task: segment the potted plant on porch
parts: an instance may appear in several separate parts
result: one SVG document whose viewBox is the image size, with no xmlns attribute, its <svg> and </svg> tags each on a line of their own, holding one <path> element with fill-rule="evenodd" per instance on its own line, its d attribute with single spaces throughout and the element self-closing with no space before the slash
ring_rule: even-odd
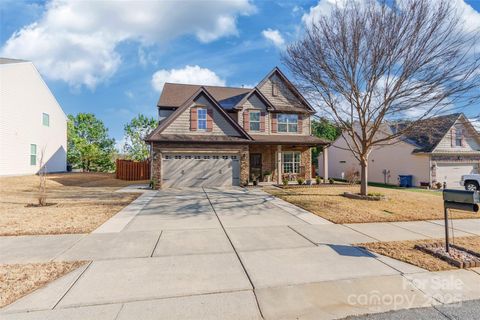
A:
<svg viewBox="0 0 480 320">
<path fill-rule="evenodd" d="M 263 182 L 271 182 L 272 180 L 272 175 L 270 171 L 264 171 L 263 176 Z"/>
</svg>

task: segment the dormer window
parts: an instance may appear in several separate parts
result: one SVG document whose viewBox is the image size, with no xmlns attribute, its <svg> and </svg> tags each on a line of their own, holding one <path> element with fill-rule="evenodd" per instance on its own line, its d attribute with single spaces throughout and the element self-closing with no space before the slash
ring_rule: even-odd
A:
<svg viewBox="0 0 480 320">
<path fill-rule="evenodd" d="M 205 108 L 199 108 L 197 109 L 198 121 L 197 128 L 200 130 L 206 130 L 207 128 L 207 109 Z"/>
</svg>

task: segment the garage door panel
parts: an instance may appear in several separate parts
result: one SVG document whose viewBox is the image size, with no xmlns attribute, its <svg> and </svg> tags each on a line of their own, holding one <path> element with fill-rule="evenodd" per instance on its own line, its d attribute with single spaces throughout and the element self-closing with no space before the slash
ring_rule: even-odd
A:
<svg viewBox="0 0 480 320">
<path fill-rule="evenodd" d="M 436 180 L 442 183 L 446 182 L 447 188 L 460 189 L 464 188 L 460 184 L 461 177 L 462 175 L 479 173 L 477 164 L 468 164 L 446 163 L 438 163 L 436 171 Z"/>
<path fill-rule="evenodd" d="M 239 186 L 239 176 L 240 170 L 238 156 L 234 155 L 212 154 L 207 155 L 201 154 L 186 155 L 176 154 L 166 154 L 163 160 L 163 183 L 164 187 L 200 187 L 205 186 L 209 187 L 234 186 Z"/>
</svg>

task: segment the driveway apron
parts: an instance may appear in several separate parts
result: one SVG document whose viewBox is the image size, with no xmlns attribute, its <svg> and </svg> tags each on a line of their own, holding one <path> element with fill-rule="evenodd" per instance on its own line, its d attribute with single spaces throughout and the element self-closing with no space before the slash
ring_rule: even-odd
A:
<svg viewBox="0 0 480 320">
<path fill-rule="evenodd" d="M 331 319 L 351 314 L 386 311 L 396 306 L 375 309 L 374 303 L 352 305 L 349 287 L 355 295 L 377 288 L 385 295 L 402 295 L 415 300 L 414 306 L 429 305 L 429 297 L 412 284 L 415 279 L 428 279 L 423 270 L 395 260 L 375 255 L 350 245 L 359 241 L 374 241 L 384 236 L 372 227 L 334 225 L 297 207 L 287 204 L 259 190 L 202 188 L 204 189 L 172 189 L 160 191 L 140 208 L 121 231 L 65 238 L 44 255 L 50 260 L 92 260 L 87 266 L 49 284 L 0 311 L 0 319 L 32 319 L 36 316 L 46 319 L 60 319 L 77 314 L 93 319 L 157 319 L 160 313 L 169 319 L 271 319 L 290 318 Z M 467 281 L 480 281 L 480 274 L 451 274 Z M 421 232 L 428 233 L 433 226 L 425 226 L 413 232 L 407 231 L 409 237 L 416 238 Z M 405 226 L 389 225 L 390 229 L 400 232 Z M 23 239 L 17 246 L 25 247 L 31 239 Z M 5 256 L 4 261 L 13 261 L 15 254 Z M 0 249 L 10 244 L 0 242 Z M 402 303 L 398 308 L 412 307 Z"/>
</svg>

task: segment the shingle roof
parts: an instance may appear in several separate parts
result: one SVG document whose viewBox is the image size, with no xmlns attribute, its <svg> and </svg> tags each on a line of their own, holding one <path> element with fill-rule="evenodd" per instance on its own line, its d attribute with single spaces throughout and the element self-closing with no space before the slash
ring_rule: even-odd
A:
<svg viewBox="0 0 480 320">
<path fill-rule="evenodd" d="M 446 115 L 418 121 L 415 126 L 403 135 L 404 140 L 417 146 L 417 149 L 413 152 L 432 152 L 438 144 L 448 132 L 462 114 L 460 113 L 456 113 L 454 114 Z"/>
<path fill-rule="evenodd" d="M 150 137 L 150 141 L 160 142 L 191 143 L 202 143 L 200 142 L 209 143 L 241 143 L 246 144 L 251 140 L 241 137 L 228 136 L 210 135 L 206 134 L 204 135 L 194 134 L 196 135 L 180 134 L 165 134 L 157 133 Z"/>
<path fill-rule="evenodd" d="M 254 139 L 254 143 L 267 144 L 286 144 L 309 145 L 325 145 L 330 143 L 330 142 L 314 136 L 298 135 L 280 135 L 276 134 L 272 135 L 253 135 L 249 135 Z"/>
<path fill-rule="evenodd" d="M 145 137 L 145 141 L 157 141 L 158 136 L 181 114 L 186 110 L 195 99 L 202 95 L 206 97 L 225 119 L 243 136 L 247 139 L 251 139 L 248 134 L 233 118 L 228 115 L 212 96 L 209 91 L 207 91 L 205 87 L 199 85 L 199 88 L 185 101 L 167 118 L 160 123 L 155 130 Z"/>
<path fill-rule="evenodd" d="M 291 145 L 313 146 L 318 145 L 327 145 L 329 142 L 314 136 L 303 136 L 271 135 L 260 135 L 252 136 L 253 140 L 249 140 L 242 137 L 207 135 L 170 134 L 165 134 L 157 133 L 148 138 L 149 141 L 162 142 L 189 143 L 206 143 L 210 144 L 221 143 L 252 144 L 267 144 L 280 145 L 284 144 Z"/>
<path fill-rule="evenodd" d="M 162 93 L 157 104 L 158 106 L 179 107 L 197 91 L 202 87 L 201 85 L 178 84 L 170 83 L 165 83 Z M 223 87 L 217 86 L 202 86 L 207 90 L 224 109 L 231 109 L 247 94 L 253 90 L 249 88 Z"/>
</svg>

